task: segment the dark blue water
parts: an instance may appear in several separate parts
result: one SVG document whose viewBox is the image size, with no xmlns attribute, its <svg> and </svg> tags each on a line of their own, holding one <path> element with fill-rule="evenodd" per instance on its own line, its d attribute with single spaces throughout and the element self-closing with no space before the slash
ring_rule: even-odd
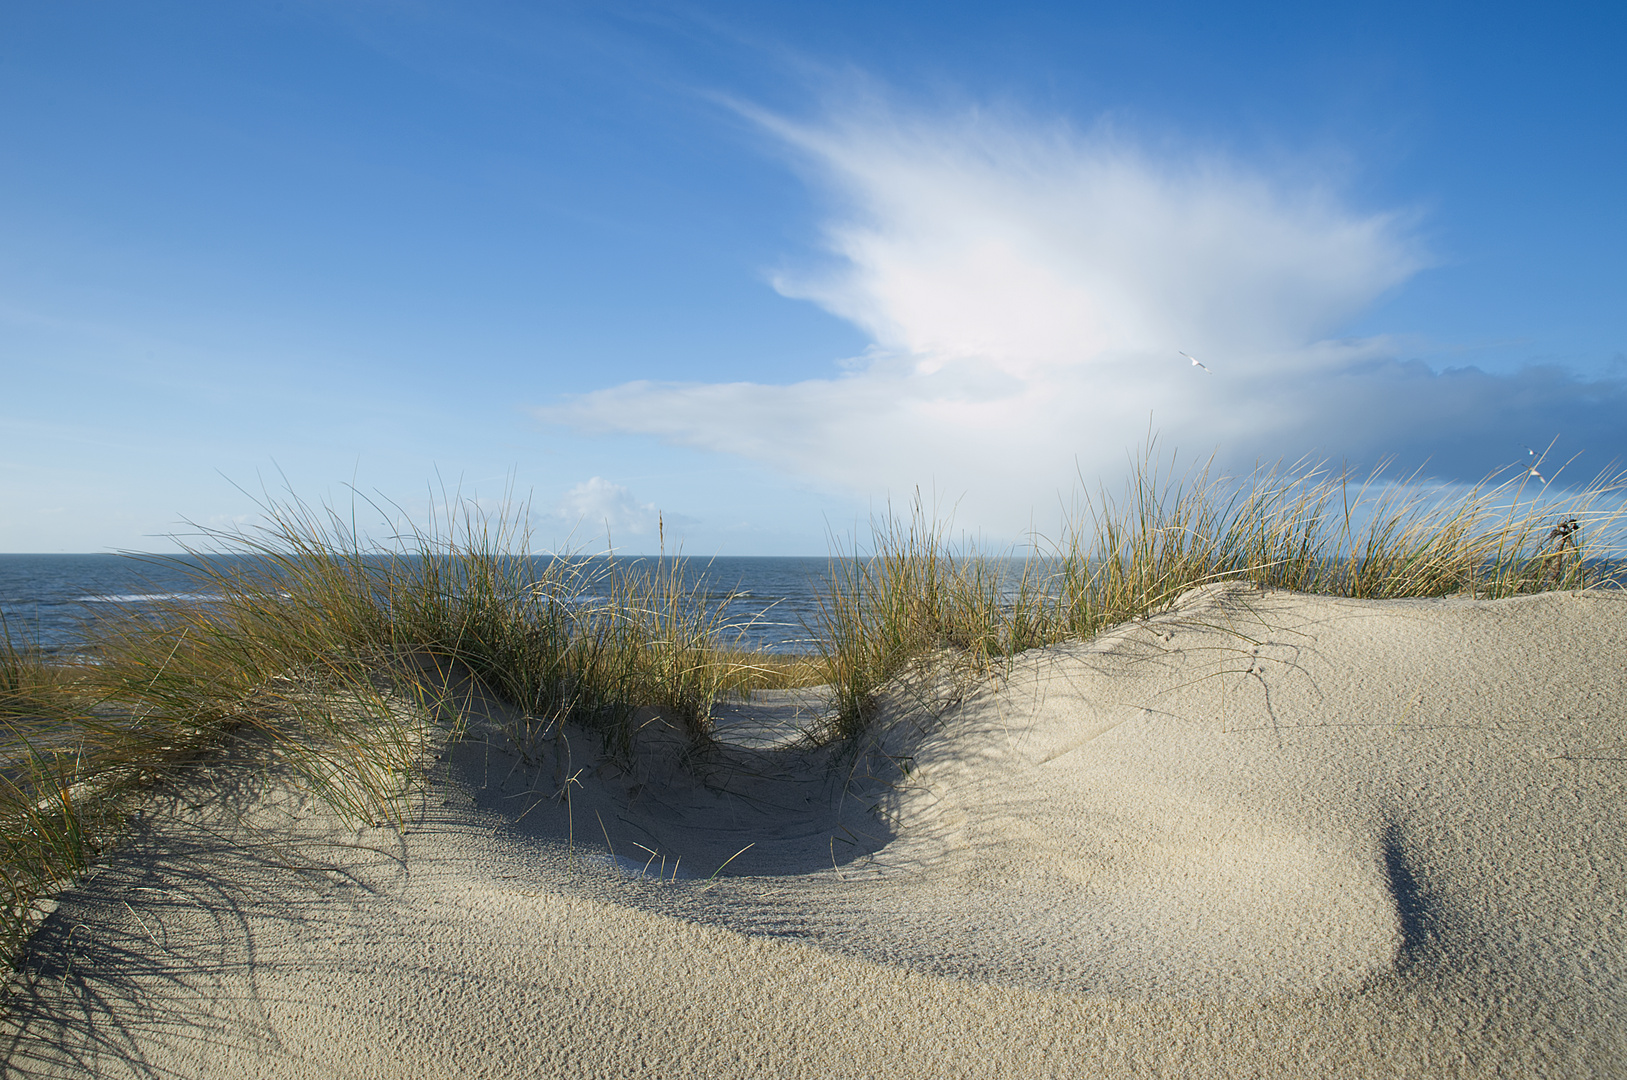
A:
<svg viewBox="0 0 1627 1080">
<path fill-rule="evenodd" d="M 109 554 L 38 555 L 0 554 L 0 611 L 13 644 L 33 644 L 48 652 L 74 649 L 83 639 L 82 626 L 88 619 L 126 609 L 134 610 L 157 599 L 190 595 L 196 586 L 178 567 Z"/>
<path fill-rule="evenodd" d="M 49 555 L 0 554 L 0 614 L 15 645 L 32 644 L 50 653 L 76 650 L 84 641 L 86 620 L 139 613 L 154 602 L 183 599 L 206 603 L 211 597 L 190 577 L 184 563 L 107 554 Z M 722 606 L 727 638 L 738 637 L 742 647 L 780 652 L 812 651 L 807 628 L 817 616 L 816 591 L 827 576 L 829 561 L 823 558 L 721 557 L 708 560 L 681 558 L 683 575 L 710 607 Z M 602 595 L 610 588 L 607 574 L 590 572 L 584 576 L 586 596 Z M 656 560 L 630 559 L 592 560 L 610 569 L 640 571 Z"/>
</svg>

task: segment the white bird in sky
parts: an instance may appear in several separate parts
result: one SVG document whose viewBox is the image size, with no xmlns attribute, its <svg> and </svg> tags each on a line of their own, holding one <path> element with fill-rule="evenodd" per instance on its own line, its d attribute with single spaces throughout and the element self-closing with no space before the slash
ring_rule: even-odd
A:
<svg viewBox="0 0 1627 1080">
<path fill-rule="evenodd" d="M 1213 373 L 1209 368 L 1194 357 L 1183 352 L 1178 353 L 1190 360 L 1192 366 L 1202 369 L 1207 373 Z"/>
<path fill-rule="evenodd" d="M 1528 457 L 1535 460 L 1530 462 L 1530 467 L 1527 475 L 1536 478 L 1546 486 L 1547 481 L 1538 470 L 1542 460 L 1542 456 L 1539 456 L 1536 451 L 1527 445 L 1521 444 L 1523 448 L 1527 451 Z"/>
</svg>

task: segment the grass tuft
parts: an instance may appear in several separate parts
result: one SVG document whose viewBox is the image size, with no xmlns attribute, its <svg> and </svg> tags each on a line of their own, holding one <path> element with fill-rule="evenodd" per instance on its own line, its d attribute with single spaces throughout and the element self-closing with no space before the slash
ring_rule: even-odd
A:
<svg viewBox="0 0 1627 1080">
<path fill-rule="evenodd" d="M 16 643 L 0 611 L 0 959 L 13 957 L 42 913 L 42 901 L 86 871 L 114 830 L 107 820 L 107 805 L 85 785 L 87 742 L 83 736 L 94 698 L 86 686 L 84 665 L 51 660 L 34 647 Z"/>
<path fill-rule="evenodd" d="M 1149 445 L 1121 495 L 1083 493 L 1058 543 L 1023 559 L 998 558 L 950 544 L 946 527 L 928 517 L 918 497 L 908 517 L 875 521 L 869 554 L 839 552 L 832 562 L 815 630 L 837 703 L 832 737 L 851 738 L 864 731 L 878 691 L 912 665 L 943 651 L 974 675 L 1025 649 L 1092 636 L 1111 626 L 1163 610 L 1191 588 L 1226 580 L 1244 580 L 1264 588 L 1361 598 L 1435 597 L 1458 593 L 1487 598 L 1620 583 L 1613 542 L 1621 530 L 1627 473 L 1607 473 L 1579 492 L 1550 497 L 1530 485 L 1526 468 L 1509 480 L 1490 479 L 1463 491 L 1428 485 L 1417 473 L 1391 483 L 1378 471 L 1358 483 L 1347 473 L 1312 467 L 1261 470 L 1243 482 L 1214 476 L 1206 465 L 1178 475 Z"/>
<path fill-rule="evenodd" d="M 630 748 L 636 711 L 653 706 L 697 740 L 710 738 L 712 704 L 727 693 L 807 679 L 790 665 L 728 648 L 727 597 L 707 602 L 703 583 L 686 580 L 680 560 L 640 561 L 628 573 L 603 559 L 528 556 L 521 515 L 489 517 L 468 503 L 453 503 L 436 532 L 412 532 L 389 544 L 369 544 L 342 513 L 293 502 L 262 506 L 268 525 L 252 533 L 205 533 L 205 543 L 164 561 L 191 579 L 186 598 L 96 621 L 88 627 L 87 663 L 55 666 L 4 636 L 0 659 L 0 714 L 7 756 L 0 760 L 0 867 L 10 892 L 0 896 L 0 955 L 13 957 L 39 901 L 79 875 L 114 836 L 132 795 L 232 753 L 285 772 L 356 822 L 399 822 L 421 771 L 426 738 L 455 676 L 473 675 L 522 715 L 516 738 L 542 738 L 569 722 L 595 730 L 613 753 Z"/>
</svg>

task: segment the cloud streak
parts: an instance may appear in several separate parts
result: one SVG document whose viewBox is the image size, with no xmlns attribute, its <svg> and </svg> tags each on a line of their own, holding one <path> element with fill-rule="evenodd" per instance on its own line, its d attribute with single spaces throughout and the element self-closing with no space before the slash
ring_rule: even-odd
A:
<svg viewBox="0 0 1627 1080">
<path fill-rule="evenodd" d="M 811 301 L 865 330 L 873 344 L 831 376 L 787 385 L 634 382 L 538 410 L 544 418 L 588 431 L 652 433 L 668 441 L 762 461 L 839 491 L 900 497 L 919 485 L 960 503 L 960 523 L 1010 534 L 1023 529 L 1077 479 L 1115 476 L 1152 427 L 1183 449 L 1237 463 L 1317 452 L 1371 462 L 1382 455 L 1447 456 L 1466 478 L 1512 459 L 1520 441 L 1547 443 L 1545 424 L 1565 420 L 1608 442 L 1625 393 L 1620 383 L 1582 383 L 1555 369 L 1502 377 L 1479 372 L 1443 373 L 1398 361 L 1387 339 L 1338 340 L 1339 329 L 1427 262 L 1404 214 L 1362 212 L 1344 205 L 1327 187 L 1280 180 L 1212 156 L 1149 153 L 1106 129 L 1088 134 L 1008 114 L 909 116 L 871 104 L 810 125 L 744 109 L 829 194 L 832 210 L 824 233 L 831 269 L 774 276 L 779 292 Z M 1189 364 L 1182 351 L 1202 359 L 1213 375 Z"/>
</svg>

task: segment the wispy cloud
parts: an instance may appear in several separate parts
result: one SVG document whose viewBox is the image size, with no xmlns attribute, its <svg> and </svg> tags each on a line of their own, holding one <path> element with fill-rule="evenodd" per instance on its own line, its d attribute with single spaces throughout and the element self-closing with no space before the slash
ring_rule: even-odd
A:
<svg viewBox="0 0 1627 1080">
<path fill-rule="evenodd" d="M 618 547 L 629 541 L 636 548 L 649 548 L 651 540 L 663 540 L 662 531 L 674 533 L 676 546 L 683 528 L 699 523 L 689 515 L 665 512 L 653 503 L 642 503 L 632 491 L 602 477 L 591 477 L 567 491 L 554 510 L 531 523 L 552 533 L 554 540 L 572 551 L 585 546 L 590 549 L 600 540 Z"/>
<path fill-rule="evenodd" d="M 789 385 L 634 382 L 538 410 L 543 417 L 585 430 L 632 432 L 762 461 L 839 490 L 875 495 L 928 487 L 959 503 L 962 524 L 1018 531 L 1083 475 L 1112 477 L 1152 427 L 1185 450 L 1237 461 L 1314 453 L 1367 457 L 1474 447 L 1463 467 L 1476 476 L 1513 457 L 1519 440 L 1546 442 L 1554 433 L 1541 426 L 1567 416 L 1608 433 L 1608 414 L 1627 400 L 1621 384 L 1582 384 L 1561 372 L 1443 374 L 1397 360 L 1392 341 L 1337 339 L 1342 326 L 1427 263 L 1405 213 L 1354 210 L 1327 185 L 1271 175 L 1213 155 L 1147 150 L 1107 128 L 1088 133 L 999 111 L 940 116 L 907 115 L 870 103 L 811 125 L 744 108 L 830 193 L 832 212 L 824 233 L 834 266 L 823 272 L 782 272 L 773 283 L 786 296 L 808 299 L 865 330 L 874 344 L 827 377 Z M 1181 352 L 1195 355 L 1213 374 L 1192 366 Z"/>
<path fill-rule="evenodd" d="M 555 511 L 555 517 L 571 527 L 596 532 L 601 530 L 613 538 L 622 535 L 640 537 L 656 533 L 661 513 L 655 503 L 641 503 L 628 488 L 597 476 L 568 489 Z"/>
</svg>

